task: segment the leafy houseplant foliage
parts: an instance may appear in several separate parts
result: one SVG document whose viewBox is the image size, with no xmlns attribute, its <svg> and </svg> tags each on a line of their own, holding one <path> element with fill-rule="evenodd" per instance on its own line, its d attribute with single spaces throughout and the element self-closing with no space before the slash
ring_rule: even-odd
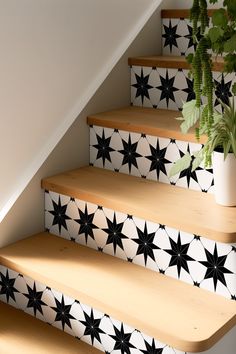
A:
<svg viewBox="0 0 236 354">
<path fill-rule="evenodd" d="M 229 152 L 234 152 L 236 157 L 235 144 L 236 140 L 232 141 L 232 136 L 224 133 L 225 129 L 219 129 L 221 121 L 222 126 L 228 122 L 228 127 L 230 116 L 232 125 L 236 124 L 234 111 L 235 107 L 233 103 L 228 106 L 221 102 L 222 110 L 223 113 L 214 111 L 213 98 L 213 94 L 215 89 L 212 71 L 213 62 L 211 57 L 215 55 L 217 61 L 220 56 L 224 55 L 224 76 L 229 73 L 236 72 L 236 0 L 224 0 L 223 7 L 213 12 L 212 19 L 212 27 L 209 29 L 209 21 L 207 0 L 193 0 L 193 4 L 190 13 L 190 19 L 193 25 L 193 39 L 196 45 L 195 52 L 186 58 L 191 65 L 191 75 L 194 81 L 194 91 L 197 99 L 183 104 L 182 119 L 181 129 L 183 133 L 187 133 L 190 128 L 195 127 L 197 140 L 199 140 L 201 135 L 207 135 L 208 140 L 204 147 L 192 157 L 188 153 L 176 163 L 170 171 L 170 175 L 172 176 L 192 165 L 193 170 L 197 168 L 204 159 L 205 167 L 211 167 L 212 147 L 222 147 L 226 157 Z M 236 95 L 236 83 L 232 88 L 232 93 Z M 210 3 L 215 4 L 219 0 L 210 0 Z M 200 37 L 199 34 L 199 26 L 200 28 Z M 219 137 L 215 138 L 218 133 Z M 236 139 L 234 134 L 233 139 Z M 226 139 L 229 139 L 227 143 Z"/>
</svg>

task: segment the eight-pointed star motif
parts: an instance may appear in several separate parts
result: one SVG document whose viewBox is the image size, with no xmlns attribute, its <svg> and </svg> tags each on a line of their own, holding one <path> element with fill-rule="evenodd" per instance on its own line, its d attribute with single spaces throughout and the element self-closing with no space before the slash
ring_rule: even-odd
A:
<svg viewBox="0 0 236 354">
<path fill-rule="evenodd" d="M 10 298 L 15 301 L 15 294 L 13 293 L 18 293 L 19 291 L 14 287 L 16 279 L 17 278 L 11 278 L 10 279 L 8 269 L 6 272 L 6 276 L 4 276 L 1 272 L 0 275 L 0 295 L 5 295 L 8 303 Z"/>
<path fill-rule="evenodd" d="M 64 330 L 66 324 L 69 328 L 72 328 L 70 319 L 71 320 L 75 320 L 75 319 L 70 313 L 72 305 L 65 305 L 64 297 L 62 294 L 62 298 L 61 303 L 55 296 L 56 307 L 50 307 L 56 312 L 56 316 L 55 321 L 57 322 L 61 322 L 63 330 Z"/>
<path fill-rule="evenodd" d="M 151 161 L 150 172 L 154 170 L 155 171 L 156 171 L 157 178 L 159 181 L 160 172 L 161 172 L 166 175 L 167 175 L 167 173 L 165 165 L 171 162 L 165 158 L 167 147 L 162 149 L 160 148 L 159 139 L 157 139 L 156 147 L 155 147 L 150 144 L 149 145 L 151 153 L 151 155 L 145 157 Z"/>
<path fill-rule="evenodd" d="M 113 244 L 114 254 L 116 254 L 116 250 L 118 245 L 123 251 L 124 249 L 122 239 L 127 239 L 128 237 L 123 234 L 122 231 L 124 224 L 125 223 L 118 223 L 117 224 L 116 215 L 114 212 L 113 221 L 106 217 L 107 225 L 108 227 L 102 230 L 108 234 L 108 237 L 106 242 L 107 246 L 109 244 Z"/>
<path fill-rule="evenodd" d="M 177 266 L 178 277 L 180 277 L 181 269 L 183 269 L 188 273 L 190 274 L 188 266 L 188 261 L 194 261 L 194 259 L 187 254 L 190 244 L 182 244 L 181 242 L 181 238 L 180 233 L 179 231 L 177 242 L 176 242 L 171 238 L 169 236 L 170 246 L 171 244 L 171 249 L 165 249 L 166 252 L 171 255 L 171 258 L 169 263 L 169 267 L 173 266 Z"/>
<path fill-rule="evenodd" d="M 152 344 L 150 344 L 145 340 L 144 340 L 145 342 L 146 350 L 142 350 L 140 351 L 144 354 L 162 354 L 163 352 L 163 348 L 156 348 L 155 342 L 153 338 L 152 340 Z"/>
<path fill-rule="evenodd" d="M 199 262 L 207 268 L 206 273 L 204 277 L 204 279 L 213 279 L 214 286 L 215 292 L 217 285 L 218 281 L 222 283 L 223 285 L 227 287 L 227 286 L 225 278 L 225 274 L 230 274 L 234 273 L 225 267 L 225 263 L 228 255 L 219 256 L 218 254 L 217 245 L 215 242 L 214 253 L 209 252 L 205 247 L 205 253 L 207 260 L 205 261 L 201 261 Z"/>
<path fill-rule="evenodd" d="M 97 149 L 97 155 L 96 159 L 100 159 L 101 158 L 103 162 L 103 166 L 105 166 L 105 162 L 107 159 L 110 163 L 111 162 L 111 158 L 110 153 L 115 150 L 114 149 L 110 147 L 111 139 L 111 137 L 106 138 L 105 135 L 104 129 L 103 128 L 102 136 L 98 136 L 100 135 L 96 134 L 97 141 L 97 144 L 93 145 L 93 147 Z"/>
<path fill-rule="evenodd" d="M 35 317 L 37 313 L 37 311 L 41 313 L 43 316 L 42 306 L 45 305 L 46 307 L 46 304 L 42 301 L 43 291 L 39 291 L 39 293 L 36 289 L 36 285 L 34 281 L 34 285 L 32 289 L 27 283 L 27 287 L 28 293 L 25 293 L 24 295 L 28 300 L 27 308 L 32 308 L 34 312 Z"/>
<path fill-rule="evenodd" d="M 118 350 L 122 353 L 120 354 L 131 354 L 130 349 L 131 348 L 135 348 L 130 341 L 130 340 L 132 333 L 125 333 L 124 330 L 123 323 L 121 323 L 121 327 L 120 331 L 114 324 L 113 326 L 115 333 L 115 335 L 111 335 L 111 336 L 115 341 L 115 342 L 114 350 Z"/>
<path fill-rule="evenodd" d="M 128 142 L 127 142 L 123 139 L 122 138 L 123 150 L 119 150 L 119 151 L 123 156 L 122 166 L 123 165 L 128 164 L 129 169 L 129 173 L 131 173 L 131 167 L 133 166 L 137 168 L 138 168 L 137 162 L 137 158 L 141 157 L 141 155 L 140 154 L 136 152 L 137 148 L 138 142 L 132 143 L 131 140 L 131 134 L 129 134 Z"/>
<path fill-rule="evenodd" d="M 139 75 L 135 73 L 136 83 L 132 85 L 132 87 L 136 88 L 136 97 L 137 99 L 140 95 L 141 96 L 142 104 L 144 103 L 144 99 L 145 97 L 149 99 L 150 99 L 149 92 L 149 90 L 153 88 L 152 86 L 148 84 L 149 79 L 150 75 L 148 75 L 144 76 L 143 72 L 143 68 L 141 68 L 141 73 L 140 77 Z"/>
<path fill-rule="evenodd" d="M 196 47 L 196 43 L 194 43 L 193 34 L 193 30 L 192 26 L 188 25 L 187 24 L 188 30 L 188 34 L 183 37 L 189 39 L 188 45 L 188 49 L 192 47 L 195 49 Z M 197 36 L 196 36 L 198 41 L 200 40 L 202 36 L 200 32 L 200 27 L 199 27 L 197 32 Z"/>
<path fill-rule="evenodd" d="M 91 338 L 92 344 L 94 344 L 94 339 L 98 339 L 96 340 L 101 343 L 100 333 L 101 334 L 105 333 L 104 332 L 103 330 L 98 327 L 100 327 L 101 319 L 95 319 L 94 316 L 93 309 L 91 309 L 91 312 L 90 317 L 85 311 L 84 313 L 85 321 L 81 321 L 82 324 L 86 327 L 84 333 L 84 335 L 88 335 L 92 337 Z"/>
<path fill-rule="evenodd" d="M 192 162 L 190 166 L 190 167 L 180 172 L 179 179 L 184 178 L 186 178 L 187 182 L 187 183 L 188 189 L 192 178 L 196 183 L 199 183 L 198 180 L 196 172 L 199 171 L 203 170 L 203 168 L 199 166 L 193 172 L 192 169 Z M 184 155 L 186 154 L 180 150 L 179 150 L 181 159 Z M 190 147 L 188 143 L 187 151 L 190 155 Z"/>
<path fill-rule="evenodd" d="M 69 230 L 67 228 L 66 220 L 70 220 L 71 218 L 67 215 L 66 214 L 67 208 L 67 204 L 63 205 L 61 205 L 61 199 L 59 195 L 58 204 L 53 200 L 52 201 L 54 210 L 49 210 L 48 212 L 54 216 L 52 225 L 58 225 L 59 231 L 59 233 L 61 233 L 61 229 L 63 226 L 65 230 Z"/>
<path fill-rule="evenodd" d="M 176 34 L 178 25 L 172 27 L 171 19 L 170 21 L 169 19 L 169 24 L 168 26 L 164 25 L 164 34 L 161 36 L 165 39 L 164 43 L 164 47 L 170 46 L 170 52 L 172 52 L 172 48 L 174 45 L 177 49 L 178 48 L 177 39 L 180 38 L 180 35 Z"/>
<path fill-rule="evenodd" d="M 215 86 L 215 93 L 216 97 L 214 105 L 215 106 L 219 105 L 221 101 L 227 105 L 229 104 L 229 98 L 232 97 L 232 93 L 230 91 L 231 86 L 232 82 L 230 81 L 227 83 L 225 83 L 224 75 L 222 73 L 221 79 L 220 81 L 214 80 Z"/>
<path fill-rule="evenodd" d="M 195 95 L 193 84 L 193 80 L 188 78 L 187 76 L 186 78 L 186 83 L 188 87 L 182 90 L 183 92 L 187 93 L 187 96 L 186 101 L 190 101 L 195 99 L 196 96 Z"/>
<path fill-rule="evenodd" d="M 94 229 L 98 229 L 98 228 L 94 223 L 93 225 L 93 221 L 95 214 L 96 213 L 93 213 L 89 214 L 87 208 L 87 204 L 85 205 L 85 209 L 84 213 L 83 211 L 79 209 L 78 211 L 79 211 L 80 218 L 75 220 L 80 226 L 78 234 L 80 235 L 83 234 L 85 235 L 86 244 L 88 241 L 88 236 L 90 236 L 93 240 L 94 238 L 93 228 Z"/>
<path fill-rule="evenodd" d="M 167 69 L 166 72 L 166 76 L 164 77 L 160 75 L 161 85 L 156 88 L 161 91 L 161 94 L 160 101 L 165 100 L 166 100 L 167 106 L 168 108 L 169 104 L 170 99 L 171 100 L 175 103 L 175 99 L 174 92 L 178 91 L 179 89 L 175 87 L 174 86 L 175 77 L 169 78 L 169 73 Z"/>
<path fill-rule="evenodd" d="M 145 264 L 146 266 L 147 260 L 148 256 L 149 257 L 154 261 L 155 261 L 155 258 L 153 250 L 158 249 L 159 249 L 159 247 L 153 243 L 155 236 L 155 232 L 153 233 L 148 233 L 147 227 L 147 223 L 145 221 L 144 230 L 145 231 L 140 230 L 136 225 L 137 232 L 138 234 L 138 238 L 132 240 L 138 244 L 138 249 L 136 254 L 138 255 L 143 254 L 144 256 Z"/>
</svg>

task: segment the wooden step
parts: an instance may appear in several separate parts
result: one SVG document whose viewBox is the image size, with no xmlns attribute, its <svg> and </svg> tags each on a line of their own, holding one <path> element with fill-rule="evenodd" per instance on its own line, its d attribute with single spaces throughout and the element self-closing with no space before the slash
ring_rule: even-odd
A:
<svg viewBox="0 0 236 354">
<path fill-rule="evenodd" d="M 180 128 L 180 122 L 176 118 L 180 117 L 181 113 L 178 111 L 174 111 L 162 109 L 158 109 L 138 107 L 133 107 L 131 106 L 107 112 L 91 115 L 87 119 L 89 125 L 95 125 L 103 127 L 116 129 L 144 134 L 148 134 L 154 136 L 175 139 L 190 142 L 196 142 L 195 129 L 192 129 L 186 134 L 181 133 Z M 206 141 L 206 137 L 201 137 L 200 143 L 204 144 Z"/>
<path fill-rule="evenodd" d="M 23 312 L 0 302 L 0 354 L 69 354 L 98 354 L 102 352 L 94 348 L 51 326 L 38 320 L 27 314 L 23 313 Z"/>
<path fill-rule="evenodd" d="M 216 204 L 213 196 L 182 188 L 111 171 L 90 166 L 81 168 L 73 171 L 63 173 L 53 177 L 47 178 L 42 181 L 42 188 L 48 190 L 83 200 L 115 210 L 139 217 L 143 219 L 166 225 L 173 228 L 198 235 L 221 242 L 228 243 L 236 243 L 236 208 L 232 207 L 224 207 Z"/>
<path fill-rule="evenodd" d="M 157 68 L 157 67 L 162 68 L 185 69 L 187 70 L 191 68 L 190 67 L 184 56 L 149 56 L 147 57 L 137 57 L 129 58 L 127 63 L 131 66 L 154 67 Z M 221 72 L 223 70 L 224 62 L 222 58 L 217 58 L 217 60 L 214 60 L 213 65 L 213 71 L 217 71 Z"/>
<path fill-rule="evenodd" d="M 190 10 L 188 9 L 163 9 L 161 12 L 161 17 L 164 18 L 171 18 L 178 19 L 182 18 L 187 19 L 190 17 Z M 216 10 L 217 9 L 209 9 L 208 12 L 208 16 L 211 17 Z"/>
<path fill-rule="evenodd" d="M 209 349 L 213 345 L 236 324 L 236 303 L 222 297 L 184 283 L 119 259 L 79 245 L 46 233 L 42 233 L 16 243 L 0 250 L 0 263 L 20 273 L 30 277 L 67 295 L 101 311 L 179 350 L 190 352 L 197 352 Z"/>
</svg>

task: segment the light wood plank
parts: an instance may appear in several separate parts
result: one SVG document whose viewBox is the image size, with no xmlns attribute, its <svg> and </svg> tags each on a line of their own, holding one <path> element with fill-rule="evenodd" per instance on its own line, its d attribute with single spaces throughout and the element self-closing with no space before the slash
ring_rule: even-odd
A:
<svg viewBox="0 0 236 354">
<path fill-rule="evenodd" d="M 176 118 L 181 116 L 181 112 L 162 109 L 157 109 L 138 107 L 126 107 L 124 108 L 88 116 L 88 125 L 93 125 L 133 132 L 155 136 L 176 139 L 183 141 L 192 142 L 196 142 L 195 131 L 194 127 L 186 134 L 181 133 L 180 128 L 180 121 L 176 120 Z M 203 144 L 206 142 L 206 137 L 202 136 L 199 142 Z"/>
<path fill-rule="evenodd" d="M 211 195 L 169 185 L 103 169 L 92 167 L 84 167 L 77 170 L 64 173 L 53 177 L 47 178 L 42 181 L 42 187 L 45 189 L 80 199 L 135 216 L 158 223 L 166 225 L 173 228 L 205 237 L 217 241 L 227 243 L 236 243 L 236 207 L 224 207 L 216 204 L 213 195 Z"/>
<path fill-rule="evenodd" d="M 178 19 L 183 18 L 185 19 L 190 17 L 190 10 L 188 9 L 163 9 L 161 12 L 161 16 L 162 18 L 166 18 L 171 19 L 171 18 Z M 208 12 L 208 16 L 211 17 L 216 10 L 217 9 L 209 9 Z"/>
<path fill-rule="evenodd" d="M 0 302 L 0 353 L 3 354 L 98 354 L 102 352 L 94 348 L 51 326 L 36 319 L 31 316 Z"/>
<path fill-rule="evenodd" d="M 187 59 L 183 56 L 149 56 L 147 57 L 137 57 L 129 58 L 127 63 L 131 66 L 156 67 L 164 68 L 185 69 L 190 69 L 190 66 L 186 60 Z M 216 71 L 222 72 L 224 64 L 224 62 L 222 58 L 216 58 L 218 59 L 213 61 L 213 70 Z"/>
<path fill-rule="evenodd" d="M 43 233 L 16 243 L 0 250 L 0 260 L 2 264 L 16 271 L 26 275 L 67 295 L 99 310 L 177 349 L 189 352 L 198 352 L 210 348 L 228 331 L 236 324 L 236 306 L 235 302 L 201 289 L 133 264 L 68 241 L 48 233 Z"/>
</svg>

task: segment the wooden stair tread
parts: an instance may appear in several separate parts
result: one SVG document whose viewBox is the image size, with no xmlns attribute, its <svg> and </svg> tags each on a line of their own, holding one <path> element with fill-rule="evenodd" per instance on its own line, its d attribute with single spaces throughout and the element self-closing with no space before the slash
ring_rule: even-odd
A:
<svg viewBox="0 0 236 354">
<path fill-rule="evenodd" d="M 0 302 L 0 353 L 3 354 L 61 354 L 98 354 L 102 352 L 96 349 L 53 327 L 21 311 Z"/>
<path fill-rule="evenodd" d="M 176 120 L 176 118 L 181 116 L 180 111 L 173 111 L 165 109 L 158 109 L 131 106 L 97 114 L 90 115 L 87 120 L 89 125 L 95 125 L 110 128 L 123 130 L 125 131 L 151 135 L 161 137 L 176 139 L 183 141 L 195 142 L 196 144 L 195 129 L 192 129 L 186 134 L 181 133 L 180 128 L 180 121 Z M 199 143 L 206 143 L 206 138 L 202 137 Z"/>
<path fill-rule="evenodd" d="M 161 12 L 161 17 L 164 18 L 173 18 L 178 19 L 182 18 L 185 19 L 190 17 L 190 10 L 188 9 L 163 9 Z M 208 16 L 211 17 L 216 10 L 217 9 L 208 9 Z"/>
<path fill-rule="evenodd" d="M 63 173 L 59 175 L 43 179 L 42 186 L 45 189 L 66 195 L 129 214 L 151 221 L 169 226 L 176 229 L 191 233 L 221 242 L 228 243 L 236 243 L 236 208 L 232 207 L 224 207 L 216 204 L 213 195 L 198 192 L 141 178 L 94 167 L 89 166 Z"/>
<path fill-rule="evenodd" d="M 128 64 L 131 66 L 156 67 L 163 68 L 184 69 L 190 69 L 190 66 L 184 56 L 144 56 L 142 57 L 133 57 L 128 59 Z M 213 61 L 213 70 L 221 72 L 223 69 L 224 64 L 224 60 L 221 58 L 216 58 L 218 59 Z"/>
<path fill-rule="evenodd" d="M 42 233 L 8 246 L 0 250 L 0 261 L 3 265 L 32 278 L 67 295 L 99 310 L 177 349 L 189 352 L 196 352 L 208 349 L 213 345 L 236 324 L 236 303 L 209 292 L 136 265 L 127 262 L 112 256 L 107 255 L 47 233 Z"/>
</svg>

